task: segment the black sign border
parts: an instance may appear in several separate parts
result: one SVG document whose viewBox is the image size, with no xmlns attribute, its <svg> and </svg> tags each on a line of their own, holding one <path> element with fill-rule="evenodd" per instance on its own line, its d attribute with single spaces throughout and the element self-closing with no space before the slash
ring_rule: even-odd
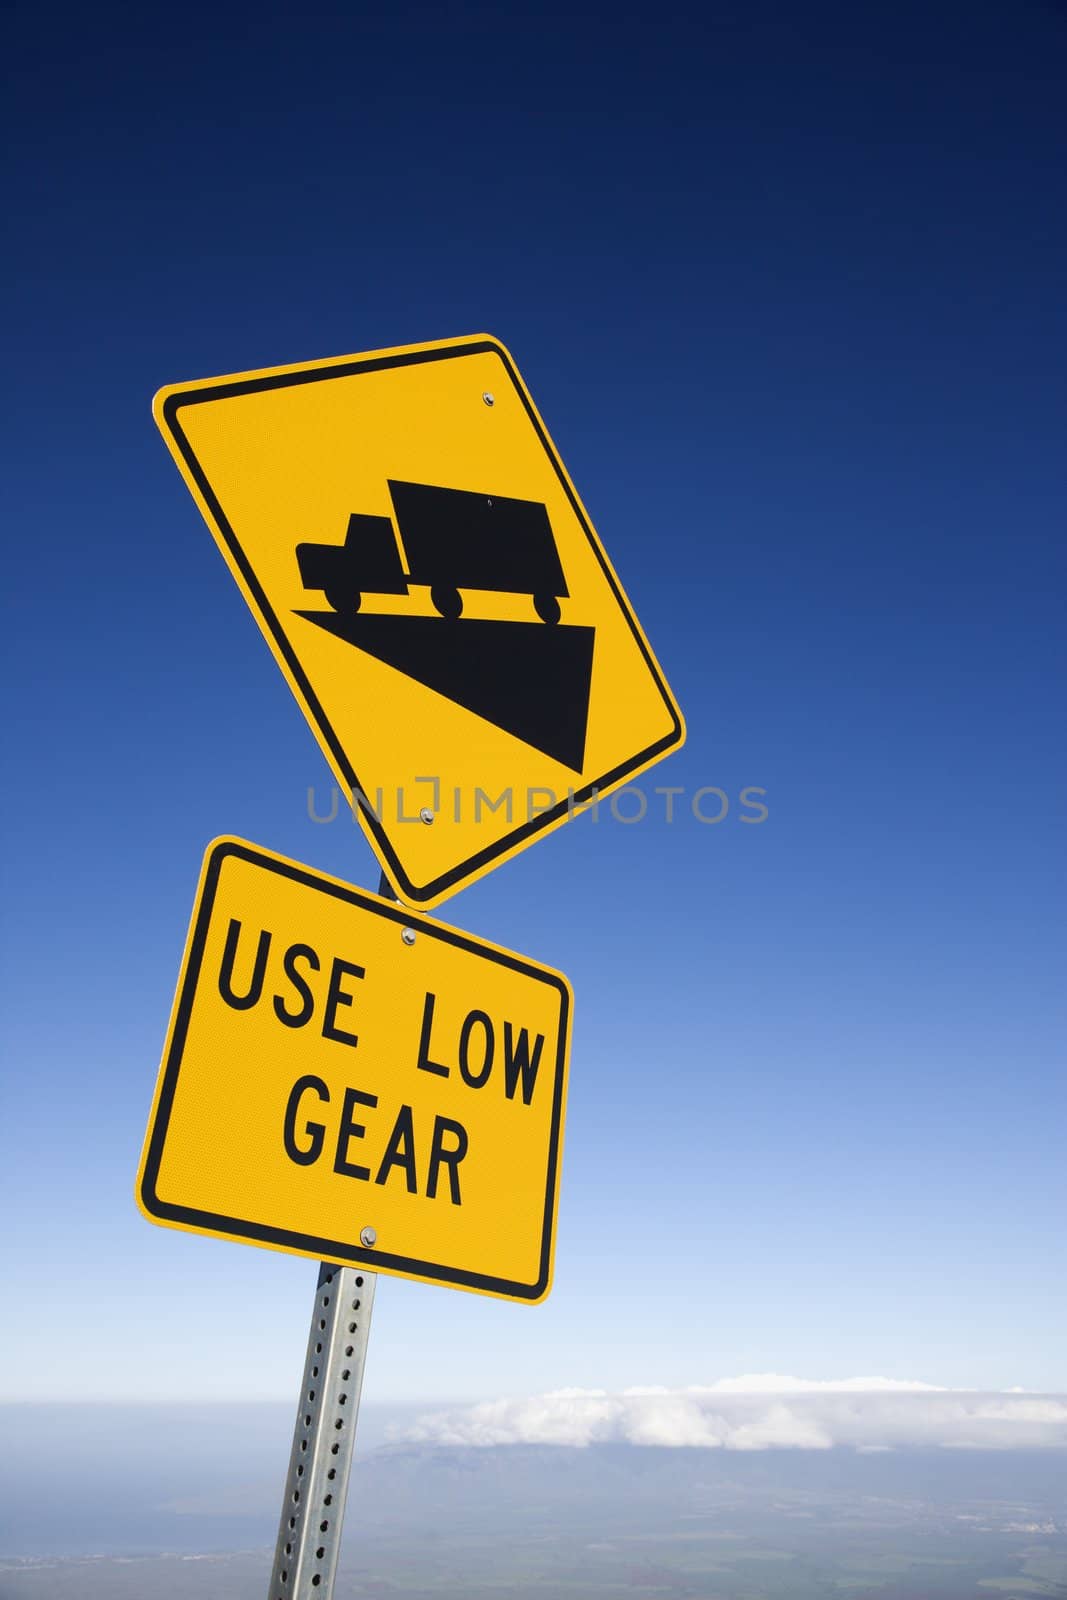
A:
<svg viewBox="0 0 1067 1600">
<path fill-rule="evenodd" d="M 297 684 L 322 739 L 358 803 L 362 821 L 374 840 L 382 861 L 402 899 L 417 905 L 437 900 L 463 884 L 472 875 L 605 790 L 682 743 L 682 725 L 665 682 L 607 562 L 600 543 L 583 514 L 560 461 L 537 416 L 506 350 L 493 339 L 483 338 L 422 350 L 413 350 L 367 359 L 342 362 L 168 393 L 162 406 L 163 416 L 189 472 L 210 509 L 216 525 L 249 590 L 272 639 Z M 621 610 L 671 717 L 672 729 L 667 735 L 517 828 L 424 886 L 413 885 L 403 869 L 387 833 L 365 796 L 372 792 L 359 780 L 246 556 L 180 424 L 178 413 L 185 406 L 341 377 L 490 352 L 499 356 Z"/>
<path fill-rule="evenodd" d="M 547 1294 L 550 1282 L 570 1013 L 570 990 L 561 978 L 510 953 L 488 947 L 460 931 L 419 921 L 418 936 L 437 940 L 533 978 L 559 991 L 561 1004 L 538 1278 L 532 1285 L 460 1270 L 390 1253 L 220 1215 L 168 1202 L 159 1197 L 157 1186 L 166 1137 L 223 862 L 233 856 L 404 927 L 411 920 L 402 908 L 385 904 L 354 887 L 320 875 L 310 868 L 270 854 L 243 840 L 220 839 L 209 846 L 205 858 L 199 896 L 193 912 L 184 971 L 176 1000 L 168 1050 L 161 1071 L 159 1093 L 140 1180 L 140 1199 L 147 1214 L 158 1221 L 185 1226 L 374 1271 L 390 1270 L 443 1284 L 528 1301 L 539 1301 Z"/>
</svg>

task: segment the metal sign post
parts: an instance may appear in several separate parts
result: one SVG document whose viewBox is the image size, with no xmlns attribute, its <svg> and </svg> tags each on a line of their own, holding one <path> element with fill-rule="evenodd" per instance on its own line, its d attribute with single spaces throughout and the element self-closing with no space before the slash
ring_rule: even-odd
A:
<svg viewBox="0 0 1067 1600">
<path fill-rule="evenodd" d="M 346 1505 L 377 1274 L 324 1262 L 320 1267 L 280 1521 L 268 1600 L 332 1600 Z M 386 899 L 398 898 L 382 872 L 378 892 Z M 368 1230 L 366 1243 L 375 1243 Z"/>
<path fill-rule="evenodd" d="M 268 1600 L 331 1600 L 338 1560 L 376 1281 L 375 1273 L 324 1263 L 320 1268 Z"/>
</svg>

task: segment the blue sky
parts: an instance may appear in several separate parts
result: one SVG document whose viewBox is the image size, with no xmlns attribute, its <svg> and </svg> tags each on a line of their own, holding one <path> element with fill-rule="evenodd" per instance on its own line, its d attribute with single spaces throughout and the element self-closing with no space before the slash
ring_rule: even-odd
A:
<svg viewBox="0 0 1067 1600">
<path fill-rule="evenodd" d="M 133 1180 L 203 846 L 229 832 L 371 887 L 378 871 L 352 823 L 314 823 L 307 791 L 328 806 L 329 772 L 150 420 L 151 394 L 178 380 L 486 330 L 511 348 L 686 712 L 688 745 L 646 779 L 648 820 L 579 820 L 447 904 L 445 918 L 567 971 L 577 998 L 555 1292 L 539 1310 L 383 1279 L 367 1375 L 368 1400 L 472 1399 L 569 1385 L 692 1384 L 763 1370 L 827 1380 L 865 1373 L 958 1386 L 1063 1389 L 1063 832 L 1064 324 L 1067 14 L 1056 4 L 766 4 L 657 11 L 608 8 L 186 8 L 178 19 L 111 8 L 16 14 L 6 277 L 12 320 L 7 417 L 5 1019 L 6 1237 L 5 1398 L 287 1398 L 297 1382 L 315 1272 L 309 1262 L 150 1228 L 134 1209 Z M 721 824 L 664 820 L 654 785 L 720 786 L 734 803 Z M 766 789 L 767 821 L 743 825 L 736 798 L 746 784 Z"/>
</svg>

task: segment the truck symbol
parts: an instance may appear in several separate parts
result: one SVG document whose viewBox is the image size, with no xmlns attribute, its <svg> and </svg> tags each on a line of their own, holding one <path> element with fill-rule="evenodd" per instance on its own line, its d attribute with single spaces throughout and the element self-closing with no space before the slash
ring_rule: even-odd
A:
<svg viewBox="0 0 1067 1600">
<path fill-rule="evenodd" d="M 366 593 L 404 595 L 411 584 L 429 585 L 431 601 L 441 616 L 454 621 L 463 613 L 462 589 L 530 595 L 538 616 L 547 624 L 557 623 L 561 614 L 559 599 L 569 596 L 545 505 L 538 502 L 387 479 L 399 536 L 390 517 L 352 513 L 343 545 L 300 543 L 295 551 L 304 588 L 323 591 L 330 606 L 339 613 L 358 612 Z"/>
</svg>

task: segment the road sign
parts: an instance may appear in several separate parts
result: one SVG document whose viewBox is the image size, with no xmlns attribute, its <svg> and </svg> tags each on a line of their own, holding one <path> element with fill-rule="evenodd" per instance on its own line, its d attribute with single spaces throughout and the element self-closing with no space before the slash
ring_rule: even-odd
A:
<svg viewBox="0 0 1067 1600">
<path fill-rule="evenodd" d="M 339 781 L 352 802 L 388 877 L 404 900 L 429 908 L 575 814 L 583 802 L 609 794 L 683 742 L 682 717 L 616 575 L 507 351 L 489 336 L 475 337 L 172 386 L 156 396 L 155 414 L 173 455 Z"/>
<path fill-rule="evenodd" d="M 206 854 L 138 1180 L 140 1208 L 151 1221 L 320 1259 L 530 1302 L 544 1299 L 550 1286 L 565 1099 L 572 991 L 563 976 L 548 968 L 239 840 L 221 839 Z"/>
</svg>

